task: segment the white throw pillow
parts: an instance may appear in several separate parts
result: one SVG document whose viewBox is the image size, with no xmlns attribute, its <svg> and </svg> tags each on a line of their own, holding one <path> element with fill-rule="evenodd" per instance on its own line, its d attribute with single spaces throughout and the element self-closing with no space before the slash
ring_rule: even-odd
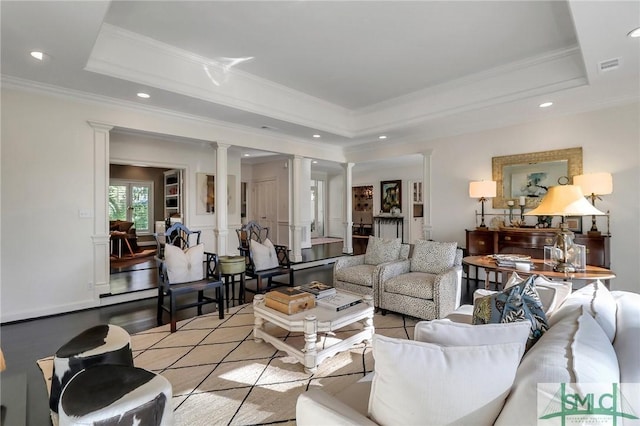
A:
<svg viewBox="0 0 640 426">
<path fill-rule="evenodd" d="M 492 424 L 498 415 L 511 388 L 523 348 L 522 343 L 509 343 L 492 345 L 447 347 L 426 343 L 374 335 L 373 344 L 373 354 L 375 361 L 375 372 L 369 400 L 369 416 L 381 425 L 460 424 Z"/>
<path fill-rule="evenodd" d="M 580 306 L 584 306 L 586 310 L 600 325 L 608 337 L 610 342 L 613 342 L 616 334 L 616 317 L 617 305 L 615 300 L 604 284 L 598 280 L 572 293 L 554 313 L 549 320 L 549 325 L 552 326 L 560 320 L 570 312 L 576 309 Z"/>
<path fill-rule="evenodd" d="M 414 340 L 422 342 L 436 344 L 444 346 L 474 346 L 489 345 L 507 343 L 521 343 L 523 352 L 530 332 L 530 324 L 525 321 L 508 323 L 475 325 L 458 323 L 443 319 L 429 321 L 421 321 L 416 324 L 414 330 Z"/>
<path fill-rule="evenodd" d="M 538 384 L 553 384 L 581 382 L 586 383 L 619 383 L 619 370 L 616 354 L 606 335 L 590 315 L 583 311 L 582 307 L 576 307 L 565 315 L 561 320 L 547 331 L 523 358 L 517 373 L 513 388 L 495 424 L 499 426 L 526 425 L 538 425 L 539 410 L 545 408 L 537 406 Z"/>
<path fill-rule="evenodd" d="M 250 240 L 250 250 L 254 265 L 256 271 L 260 271 L 275 268 L 279 266 L 278 258 L 273 244 L 267 237 L 263 244 L 254 240 Z"/>
<path fill-rule="evenodd" d="M 454 266 L 454 262 L 456 257 L 457 246 L 457 242 L 441 242 L 425 240 L 417 240 L 414 247 L 414 251 L 411 260 L 410 272 L 422 272 L 435 274 L 439 274 Z"/>
<path fill-rule="evenodd" d="M 184 251 L 174 245 L 166 244 L 164 251 L 165 260 L 169 282 L 172 284 L 202 280 L 204 277 L 204 268 L 203 264 L 204 258 L 204 244 L 199 244 Z"/>
</svg>

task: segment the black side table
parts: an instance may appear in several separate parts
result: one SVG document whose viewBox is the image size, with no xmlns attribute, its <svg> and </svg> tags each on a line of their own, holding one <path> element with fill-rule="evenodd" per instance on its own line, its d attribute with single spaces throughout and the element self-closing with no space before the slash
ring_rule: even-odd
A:
<svg viewBox="0 0 640 426">
<path fill-rule="evenodd" d="M 227 312 L 228 312 L 230 305 L 230 301 L 234 300 L 235 290 L 236 277 L 239 276 L 240 278 L 240 284 L 238 296 L 238 304 L 245 304 L 245 271 L 234 273 L 221 273 L 221 276 L 224 282 L 225 289 L 225 293 Z M 231 285 L 231 294 L 229 291 L 229 285 Z"/>
</svg>

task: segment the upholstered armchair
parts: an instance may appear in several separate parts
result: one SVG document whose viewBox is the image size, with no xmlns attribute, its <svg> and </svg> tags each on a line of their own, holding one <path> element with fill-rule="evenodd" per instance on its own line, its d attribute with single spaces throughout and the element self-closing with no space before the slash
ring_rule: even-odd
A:
<svg viewBox="0 0 640 426">
<path fill-rule="evenodd" d="M 403 244 L 400 239 L 386 239 L 370 236 L 365 254 L 353 256 L 345 256 L 338 258 L 334 264 L 333 273 L 333 284 L 335 288 L 344 290 L 363 295 L 371 295 L 374 300 L 374 305 L 378 308 L 378 287 L 380 271 L 383 266 L 409 258 L 410 244 Z"/>
<path fill-rule="evenodd" d="M 379 307 L 384 314 L 387 310 L 427 320 L 443 318 L 456 309 L 460 305 L 462 265 L 462 250 L 457 248 L 457 243 L 447 243 L 423 240 L 418 240 L 415 244 L 413 254 L 410 259 L 382 266 L 378 286 Z"/>
</svg>

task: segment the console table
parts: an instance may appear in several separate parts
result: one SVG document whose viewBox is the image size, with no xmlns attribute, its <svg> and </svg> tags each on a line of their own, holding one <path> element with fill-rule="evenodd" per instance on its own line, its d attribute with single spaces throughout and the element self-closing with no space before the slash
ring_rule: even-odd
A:
<svg viewBox="0 0 640 426">
<path fill-rule="evenodd" d="M 387 224 L 387 223 L 396 225 L 396 238 L 401 238 L 404 243 L 404 216 L 373 216 L 374 223 L 374 227 L 377 223 L 377 229 L 376 236 L 381 237 L 381 224 Z"/>
</svg>

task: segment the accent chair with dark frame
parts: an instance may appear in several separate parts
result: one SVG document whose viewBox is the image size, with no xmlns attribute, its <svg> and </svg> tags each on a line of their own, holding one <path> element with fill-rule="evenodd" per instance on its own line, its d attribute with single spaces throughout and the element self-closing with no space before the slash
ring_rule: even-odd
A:
<svg viewBox="0 0 640 426">
<path fill-rule="evenodd" d="M 159 248 L 157 257 L 159 278 L 158 286 L 157 325 L 162 325 L 163 310 L 169 313 L 172 333 L 176 331 L 176 312 L 180 310 L 197 307 L 197 315 L 202 315 L 202 306 L 211 303 L 217 304 L 220 319 L 224 319 L 224 303 L 223 282 L 220 276 L 218 257 L 215 253 L 204 252 L 204 247 L 200 242 L 201 231 L 191 231 L 181 223 L 175 223 L 162 234 L 154 234 Z M 197 301 L 184 301 L 183 294 L 197 293 Z M 205 295 L 206 290 L 215 290 L 215 297 Z M 202 263 L 202 271 L 196 267 Z M 168 306 L 164 301 L 168 297 Z M 180 296 L 181 304 L 177 303 Z"/>
<path fill-rule="evenodd" d="M 274 244 L 269 239 L 269 227 L 263 227 L 254 221 L 250 221 L 241 228 L 236 230 L 238 237 L 240 255 L 245 256 L 246 266 L 246 275 L 247 277 L 256 279 L 256 287 L 255 291 L 247 287 L 244 290 L 256 293 L 263 293 L 270 290 L 275 287 L 294 285 L 294 272 L 289 258 L 287 246 Z M 289 283 L 280 282 L 273 280 L 273 277 L 289 275 Z M 267 279 L 267 285 L 263 288 L 263 279 Z"/>
</svg>

